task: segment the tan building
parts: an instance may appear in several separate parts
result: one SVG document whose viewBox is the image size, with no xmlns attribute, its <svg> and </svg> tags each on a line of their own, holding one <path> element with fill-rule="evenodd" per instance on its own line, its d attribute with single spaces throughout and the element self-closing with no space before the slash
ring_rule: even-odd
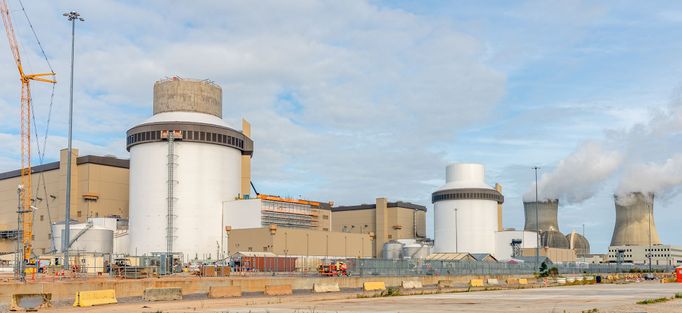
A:
<svg viewBox="0 0 682 313">
<path fill-rule="evenodd" d="M 112 157 L 104 157 L 91 155 L 78 157 L 78 150 L 73 148 L 72 163 L 71 218 L 80 222 L 85 222 L 88 217 L 116 217 L 124 219 L 128 218 L 128 188 L 129 161 Z M 67 150 L 61 150 L 60 161 L 33 167 L 32 186 L 32 205 L 39 209 L 34 212 L 33 239 L 33 248 L 36 255 L 45 254 L 51 250 L 51 241 L 50 224 L 64 220 L 65 212 Z M 16 249 L 17 213 L 17 188 L 21 180 L 19 169 L 11 172 L 0 173 L 0 253 L 13 253 Z"/>
<path fill-rule="evenodd" d="M 375 257 L 381 256 L 383 245 L 390 240 L 405 239 L 426 239 L 426 207 L 406 202 L 388 202 L 386 198 L 377 198 L 375 204 L 366 204 L 351 206 L 341 206 L 332 208 L 332 231 L 337 232 L 368 234 L 372 233 L 375 237 L 373 249 Z"/>
<path fill-rule="evenodd" d="M 234 229 L 230 230 L 228 236 L 228 256 L 240 251 L 251 252 L 268 252 L 278 255 L 317 257 L 333 257 L 372 258 L 372 240 L 369 234 L 332 232 L 307 229 L 287 228 L 270 225 L 269 227 Z"/>
<path fill-rule="evenodd" d="M 545 247 L 540 249 L 540 256 L 544 256 L 549 258 L 553 263 L 572 263 L 577 261 L 577 258 L 575 250 L 558 248 Z M 536 248 L 521 248 L 521 255 L 525 257 L 535 257 L 536 253 Z"/>
</svg>

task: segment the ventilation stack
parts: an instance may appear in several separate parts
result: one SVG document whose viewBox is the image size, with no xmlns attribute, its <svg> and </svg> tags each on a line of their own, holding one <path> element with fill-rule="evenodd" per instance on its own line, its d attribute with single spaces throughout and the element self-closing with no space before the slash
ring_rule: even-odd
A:
<svg viewBox="0 0 682 313">
<path fill-rule="evenodd" d="M 536 202 L 524 202 L 525 218 L 525 225 L 524 230 L 534 232 L 539 230 L 541 238 L 541 247 L 547 247 L 554 248 L 569 249 L 569 243 L 565 236 L 560 232 L 558 224 L 558 209 L 559 203 L 558 199 L 549 199 L 549 200 L 537 202 L 537 221 L 536 218 Z"/>
<path fill-rule="evenodd" d="M 661 244 L 655 225 L 653 213 L 654 195 L 651 193 L 634 192 L 623 195 L 615 195 L 616 221 L 611 242 L 611 246 L 640 246 L 652 244 L 657 245 Z"/>
</svg>

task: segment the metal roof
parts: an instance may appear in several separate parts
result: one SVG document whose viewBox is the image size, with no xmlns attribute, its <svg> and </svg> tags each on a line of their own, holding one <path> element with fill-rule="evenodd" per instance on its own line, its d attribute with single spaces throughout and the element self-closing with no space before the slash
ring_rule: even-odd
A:
<svg viewBox="0 0 682 313">
<path fill-rule="evenodd" d="M 115 157 L 105 156 L 86 155 L 86 156 L 77 157 L 77 165 L 86 164 L 95 164 L 115 167 L 124 168 L 129 168 L 129 159 L 120 159 Z M 32 167 L 32 174 L 35 174 L 48 171 L 60 169 L 59 168 L 60 161 L 48 163 L 41 165 Z M 0 173 L 0 180 L 5 179 L 17 177 L 21 176 L 20 170 L 7 171 L 9 172 Z"/>
<path fill-rule="evenodd" d="M 428 260 L 451 261 L 474 261 L 476 260 L 471 254 L 467 253 L 434 253 L 425 258 Z"/>
<path fill-rule="evenodd" d="M 376 204 L 359 204 L 361 205 L 345 206 L 331 207 L 332 212 L 336 212 L 356 210 L 367 210 L 376 209 Z M 425 206 L 420 205 L 407 202 L 397 201 L 395 202 L 388 202 L 387 207 L 391 208 L 395 207 L 413 209 L 413 210 L 422 211 L 426 212 L 427 210 Z"/>
</svg>

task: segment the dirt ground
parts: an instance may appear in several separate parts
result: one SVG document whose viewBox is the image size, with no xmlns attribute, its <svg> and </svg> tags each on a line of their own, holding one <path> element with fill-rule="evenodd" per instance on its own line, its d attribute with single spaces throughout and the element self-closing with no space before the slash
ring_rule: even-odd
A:
<svg viewBox="0 0 682 313">
<path fill-rule="evenodd" d="M 596 309 L 600 312 L 667 312 L 682 312 L 682 299 L 676 299 L 662 303 L 645 305 L 635 304 L 640 300 L 664 297 L 673 297 L 675 293 L 682 293 L 682 284 L 661 284 L 654 281 L 619 285 L 593 285 L 512 290 L 486 291 L 459 293 L 445 293 L 428 295 L 361 298 L 349 293 L 316 295 L 308 294 L 269 298 L 259 297 L 215 300 L 209 299 L 146 303 L 140 302 L 85 308 L 58 307 L 44 310 L 50 312 L 146 312 L 150 313 L 165 312 L 281 313 L 324 313 L 369 312 L 373 313 L 394 312 L 568 312 L 585 312 Z"/>
</svg>

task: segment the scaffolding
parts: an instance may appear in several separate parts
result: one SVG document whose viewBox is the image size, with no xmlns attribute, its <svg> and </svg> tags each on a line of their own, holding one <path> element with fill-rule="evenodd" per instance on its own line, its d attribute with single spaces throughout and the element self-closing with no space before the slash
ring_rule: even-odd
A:
<svg viewBox="0 0 682 313">
<path fill-rule="evenodd" d="M 318 220 L 320 203 L 306 200 L 281 198 L 276 196 L 258 195 L 262 202 L 261 208 L 262 216 L 261 226 L 267 226 L 274 224 L 284 227 L 310 229 L 316 229 L 318 226 Z"/>
</svg>

